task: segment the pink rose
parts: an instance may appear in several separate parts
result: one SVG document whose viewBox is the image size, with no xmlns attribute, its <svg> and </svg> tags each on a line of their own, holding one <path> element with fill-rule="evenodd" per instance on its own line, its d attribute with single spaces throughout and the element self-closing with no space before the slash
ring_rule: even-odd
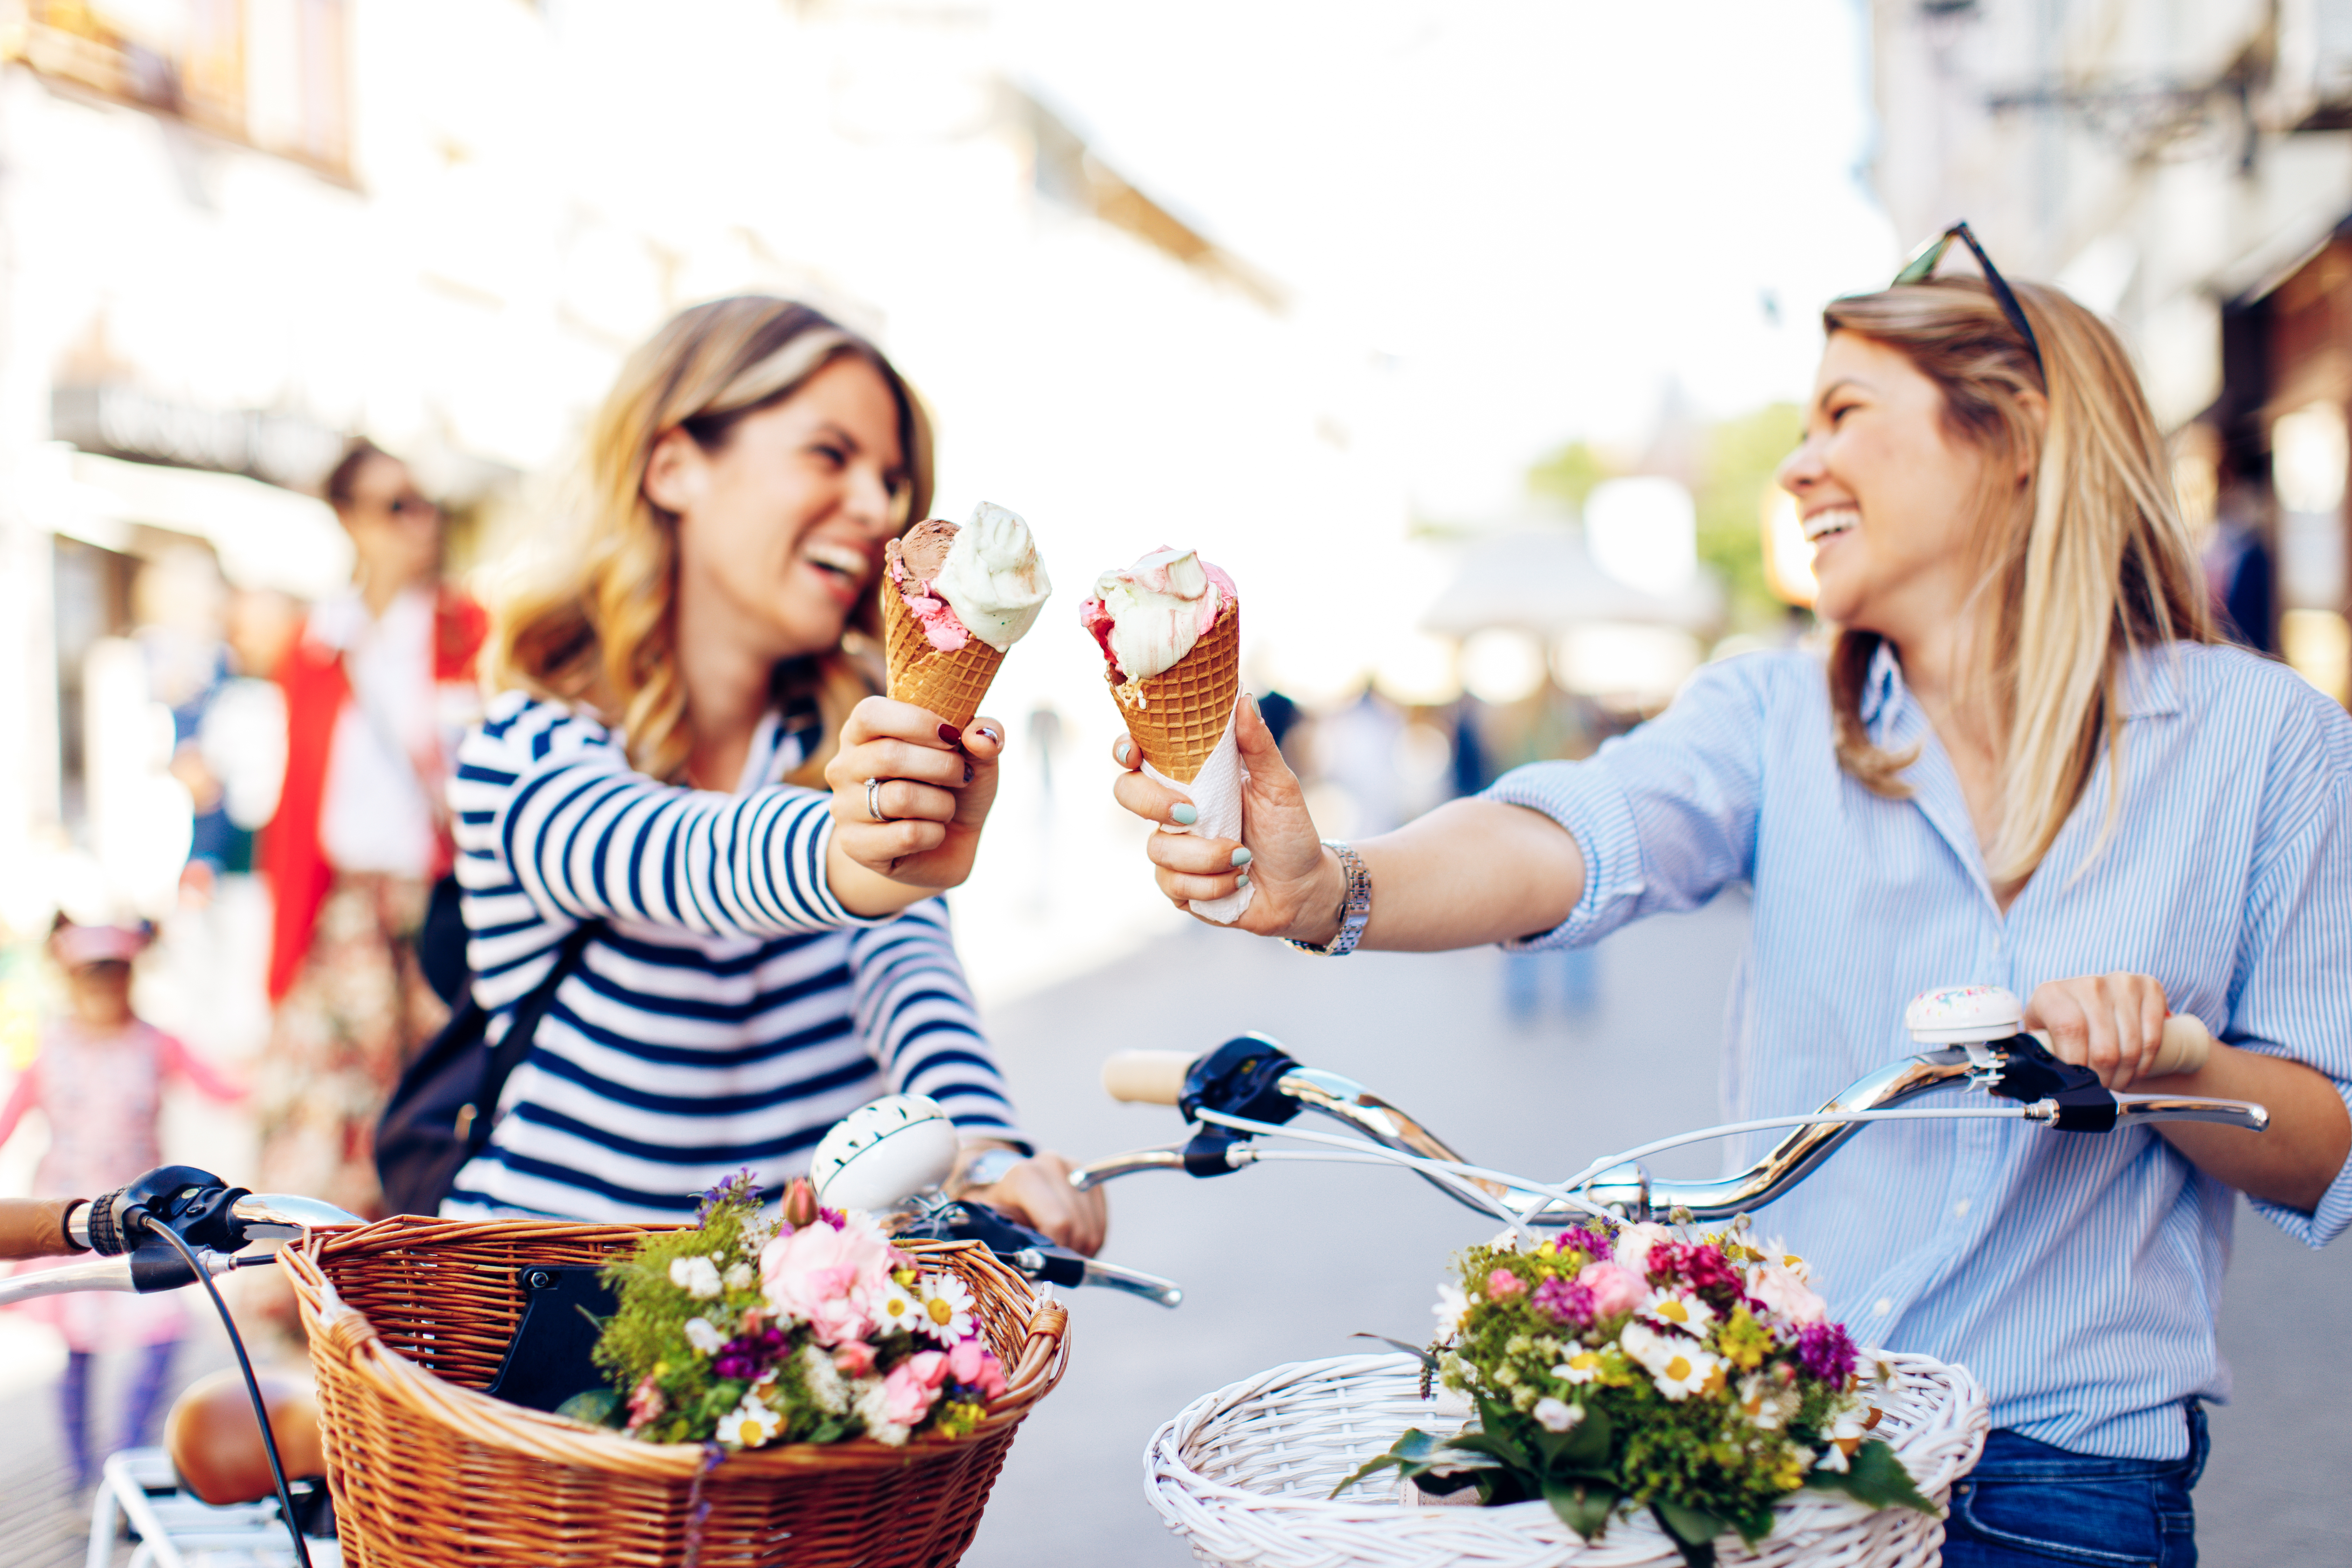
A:
<svg viewBox="0 0 2352 1568">
<path fill-rule="evenodd" d="M 947 1352 L 950 1378 L 958 1384 L 977 1389 L 983 1399 L 995 1399 L 1004 1393 L 1007 1386 L 1001 1362 L 976 1338 L 963 1340 Z"/>
<path fill-rule="evenodd" d="M 889 1286 L 891 1249 L 876 1237 L 818 1223 L 771 1240 L 761 1254 L 763 1295 L 779 1311 L 808 1323 L 817 1342 L 829 1348 L 865 1337 L 872 1329 L 871 1308 Z"/>
<path fill-rule="evenodd" d="M 1619 1233 L 1614 1248 L 1614 1261 L 1622 1268 L 1645 1281 L 1649 1272 L 1648 1258 L 1652 1247 L 1672 1239 L 1672 1233 L 1663 1225 L 1652 1221 L 1627 1226 Z"/>
<path fill-rule="evenodd" d="M 919 1424 L 929 1413 L 938 1397 L 948 1373 L 948 1355 L 938 1352 L 919 1352 L 889 1372 L 884 1383 L 884 1419 L 908 1428 Z"/>
<path fill-rule="evenodd" d="M 660 1417 L 667 1410 L 666 1400 L 652 1373 L 648 1373 L 635 1388 L 628 1402 L 629 1416 L 628 1428 L 633 1431 Z"/>
<path fill-rule="evenodd" d="M 1826 1302 L 1795 1273 L 1782 1265 L 1767 1263 L 1756 1266 L 1748 1274 L 1747 1293 L 1769 1311 L 1793 1324 L 1822 1323 L 1826 1318 Z"/>
<path fill-rule="evenodd" d="M 871 1346 L 860 1340 L 850 1340 L 835 1348 L 833 1357 L 836 1368 L 845 1377 L 858 1378 L 871 1375 L 876 1361 L 875 1352 Z"/>
<path fill-rule="evenodd" d="M 1592 1292 L 1594 1319 L 1611 1318 L 1634 1310 L 1649 1296 L 1646 1282 L 1639 1274 L 1610 1261 L 1589 1263 L 1578 1275 L 1576 1282 Z"/>
<path fill-rule="evenodd" d="M 1502 1302 L 1519 1295 L 1526 1289 L 1521 1281 L 1508 1269 L 1497 1268 L 1490 1272 L 1485 1283 L 1486 1295 L 1490 1301 Z"/>
</svg>

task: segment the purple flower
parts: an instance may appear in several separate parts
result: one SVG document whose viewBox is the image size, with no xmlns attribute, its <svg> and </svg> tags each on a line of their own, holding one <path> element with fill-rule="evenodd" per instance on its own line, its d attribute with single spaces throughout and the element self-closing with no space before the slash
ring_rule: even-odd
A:
<svg viewBox="0 0 2352 1568">
<path fill-rule="evenodd" d="M 1548 1278 L 1538 1284 L 1532 1297 L 1533 1305 L 1559 1322 L 1580 1329 L 1591 1325 L 1595 1310 L 1594 1292 L 1586 1285 L 1557 1278 Z"/>
<path fill-rule="evenodd" d="M 846 1225 L 846 1215 L 844 1211 L 820 1207 L 819 1217 L 837 1232 L 844 1230 Z"/>
<path fill-rule="evenodd" d="M 1566 1230 L 1558 1240 L 1561 1250 L 1574 1249 L 1582 1251 L 1590 1261 L 1610 1260 L 1613 1254 L 1612 1243 L 1608 1237 L 1586 1227 L 1579 1226 Z"/>
<path fill-rule="evenodd" d="M 1857 1350 L 1842 1324 L 1832 1322 L 1805 1324 L 1798 1332 L 1794 1347 L 1798 1363 L 1807 1374 L 1835 1388 L 1843 1388 L 1853 1371 L 1858 1356 Z"/>
<path fill-rule="evenodd" d="M 723 1352 L 714 1359 L 713 1371 L 720 1380 L 751 1381 L 755 1379 L 758 1368 L 753 1359 L 744 1354 Z"/>
</svg>

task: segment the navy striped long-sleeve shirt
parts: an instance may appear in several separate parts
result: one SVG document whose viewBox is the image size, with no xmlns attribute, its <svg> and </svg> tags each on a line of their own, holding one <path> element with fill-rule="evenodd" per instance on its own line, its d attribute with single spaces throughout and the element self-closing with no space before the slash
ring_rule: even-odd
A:
<svg viewBox="0 0 2352 1568">
<path fill-rule="evenodd" d="M 1992 896 L 1958 775 L 1885 649 L 1874 667 L 1861 713 L 1876 744 L 1898 752 L 1917 744 L 1908 800 L 1876 797 L 1837 767 L 1827 686 L 1820 660 L 1802 653 L 1749 655 L 1702 669 L 1666 712 L 1582 763 L 1538 763 L 1506 774 L 1488 797 L 1544 812 L 1576 835 L 1588 869 L 1583 897 L 1564 924 L 1524 946 L 1588 943 L 1643 914 L 1696 907 L 1738 880 L 1753 884 L 1753 925 L 1727 1016 L 1725 1100 L 1737 1119 L 1808 1112 L 1859 1076 L 1916 1051 L 1902 1025 L 1906 1001 L 1931 986 L 1987 983 L 2026 995 L 2042 982 L 2121 970 L 2156 977 L 2175 1010 L 2198 1015 L 2231 1045 L 2302 1061 L 2326 1077 L 2312 1091 L 2352 1098 L 2352 718 L 2284 667 L 2235 647 L 2177 645 L 2136 656 L 2122 684 L 2121 815 L 2108 830 L 2111 756 L 2104 758 L 2042 865 L 2005 911 Z M 2145 1126 L 2102 1134 L 2053 1131 L 2011 1121 L 1874 1124 L 1759 1220 L 1812 1264 L 1832 1309 L 1864 1342 L 1966 1364 L 1992 1394 L 1992 1424 L 2068 1449 L 2120 1458 L 2178 1459 L 2189 1445 L 2180 1402 L 2229 1393 L 2215 1329 L 2236 1195 Z M 2352 1226 L 2352 1165 L 2306 1214 L 2257 1199 L 2254 1210 L 2314 1247 Z M 1743 1165 L 1775 1132 L 1734 1154 Z"/>
<path fill-rule="evenodd" d="M 811 1148 L 835 1120 L 882 1093 L 919 1092 L 939 1100 L 968 1135 L 1019 1140 L 1012 1110 L 953 950 L 944 903 L 932 899 L 885 921 L 852 916 L 826 886 L 827 795 L 772 783 L 798 763 L 801 742 L 771 716 L 740 792 L 732 796 L 663 784 L 632 770 L 614 734 L 562 706 L 507 693 L 463 743 L 451 789 L 476 999 L 491 1016 L 490 1040 L 502 1038 L 515 1005 L 544 978 L 564 937 L 584 920 L 604 922 L 555 992 L 530 1050 L 508 1084 L 487 1150 L 460 1172 L 444 1215 L 529 1212 L 601 1221 L 663 1221 L 689 1214 L 699 1192 L 747 1165 L 772 1189 L 806 1168 Z"/>
</svg>

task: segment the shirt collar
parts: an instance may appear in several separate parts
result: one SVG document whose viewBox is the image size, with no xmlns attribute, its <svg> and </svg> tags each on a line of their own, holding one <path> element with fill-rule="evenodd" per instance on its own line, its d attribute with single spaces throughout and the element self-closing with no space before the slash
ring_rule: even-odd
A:
<svg viewBox="0 0 2352 1568">
<path fill-rule="evenodd" d="M 2126 720 L 2179 714 L 2183 709 L 2180 648 L 2177 643 L 2134 649 L 2126 657 L 2119 677 L 2121 714 Z M 1906 693 L 1899 661 L 1891 644 L 1882 641 L 1874 651 L 1860 698 L 1859 713 L 1865 728 L 1877 734 L 1883 722 L 1892 724 Z"/>
</svg>

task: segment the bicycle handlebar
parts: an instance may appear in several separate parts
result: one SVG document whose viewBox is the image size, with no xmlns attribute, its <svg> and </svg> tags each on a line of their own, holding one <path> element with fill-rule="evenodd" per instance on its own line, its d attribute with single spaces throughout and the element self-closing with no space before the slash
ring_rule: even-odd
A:
<svg viewBox="0 0 2352 1568">
<path fill-rule="evenodd" d="M 1183 1096 L 1185 1077 L 1196 1058 L 1178 1050 L 1132 1049 L 1115 1053 L 1104 1061 L 1100 1074 L 1103 1088 L 1111 1099 L 1124 1102 L 1175 1106 Z M 2207 1062 L 2215 1039 L 2204 1023 L 2193 1015 L 2177 1014 L 2166 1019 L 2158 1051 L 2144 1078 L 2168 1077 L 2198 1070 Z M 2046 1049 L 2053 1047 L 2048 1030 L 2025 1031 Z"/>
<path fill-rule="evenodd" d="M 2056 1058 L 2040 1032 L 2021 1032 L 2017 999 L 1993 987 L 1968 987 L 1925 994 L 1906 1015 L 1916 1040 L 1943 1045 L 1866 1074 L 1813 1113 L 1711 1130 L 1668 1144 L 1771 1127 L 1793 1129 L 1749 1171 L 1714 1182 L 1654 1181 L 1637 1157 L 1667 1145 L 1649 1146 L 1570 1179 L 1580 1200 L 1639 1215 L 1675 1206 L 1713 1222 L 1769 1204 L 1800 1183 L 1871 1120 L 1950 1116 L 2010 1116 L 2080 1132 L 2174 1121 L 2197 1121 L 2263 1131 L 2269 1112 L 2258 1104 L 2176 1094 L 2111 1092 L 2088 1068 Z M 1122 1154 L 1078 1169 L 1070 1179 L 1082 1190 L 1143 1170 L 1182 1170 L 1197 1177 L 1223 1174 L 1264 1157 L 1249 1142 L 1308 1109 L 1345 1122 L 1375 1144 L 1414 1159 L 1418 1173 L 1471 1208 L 1517 1215 L 1517 1223 L 1555 1227 L 1575 1222 L 1559 1198 L 1465 1166 L 1454 1152 L 1402 1111 L 1340 1075 L 1300 1066 L 1272 1040 L 1250 1035 L 1196 1059 L 1170 1051 L 1126 1051 L 1107 1059 L 1101 1073 L 1106 1090 L 1122 1101 L 1177 1105 L 1196 1128 L 1188 1142 Z M 2207 1061 L 2213 1037 L 2200 1019 L 2179 1014 L 2168 1020 L 2149 1079 L 2194 1071 Z M 2013 1104 L 1978 1110 L 1898 1110 L 1904 1101 L 1956 1082 L 1968 1084 Z"/>
</svg>

